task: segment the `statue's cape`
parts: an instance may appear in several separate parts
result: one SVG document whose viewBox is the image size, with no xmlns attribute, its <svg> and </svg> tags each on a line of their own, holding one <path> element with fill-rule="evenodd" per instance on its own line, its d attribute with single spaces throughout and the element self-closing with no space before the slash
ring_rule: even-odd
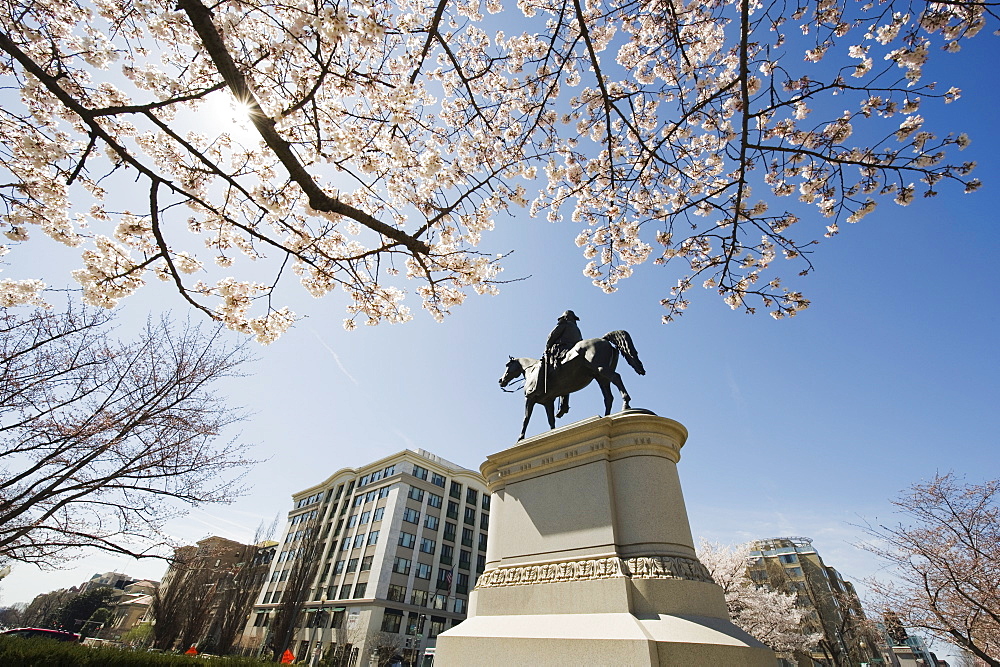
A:
<svg viewBox="0 0 1000 667">
<path fill-rule="evenodd" d="M 543 365 L 540 360 L 525 370 L 525 393 L 526 397 L 531 397 L 537 394 L 543 393 L 541 370 Z"/>
</svg>

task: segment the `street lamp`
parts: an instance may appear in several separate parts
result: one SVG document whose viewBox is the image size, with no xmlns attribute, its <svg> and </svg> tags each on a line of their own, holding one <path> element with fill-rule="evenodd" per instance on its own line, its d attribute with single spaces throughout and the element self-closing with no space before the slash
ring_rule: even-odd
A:
<svg viewBox="0 0 1000 667">
<path fill-rule="evenodd" d="M 420 667 L 422 660 L 421 650 L 423 635 L 423 628 L 426 618 L 426 614 L 419 614 L 417 620 L 416 647 L 416 667 Z"/>
</svg>

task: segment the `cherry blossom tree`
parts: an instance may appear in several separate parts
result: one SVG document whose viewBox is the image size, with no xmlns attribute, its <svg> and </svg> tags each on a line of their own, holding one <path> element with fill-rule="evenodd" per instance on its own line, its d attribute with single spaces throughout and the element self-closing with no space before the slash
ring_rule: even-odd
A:
<svg viewBox="0 0 1000 667">
<path fill-rule="evenodd" d="M 0 199 L 9 252 L 39 232 L 82 251 L 82 267 L 73 272 L 87 303 L 110 307 L 154 277 L 171 283 L 188 303 L 230 326 L 270 343 L 296 318 L 278 302 L 277 287 L 291 274 L 315 297 L 339 288 L 347 298 L 347 326 L 409 319 L 408 289 L 439 319 L 471 293 L 495 293 L 503 257 L 480 249 L 482 237 L 510 213 L 576 221 L 587 275 L 607 292 L 645 261 L 678 267 L 661 302 L 666 322 L 683 312 L 695 284 L 718 292 L 732 308 L 793 316 L 810 303 L 785 276 L 812 272 L 812 244 L 871 213 L 881 200 L 903 205 L 953 186 L 968 193 L 980 187 L 971 162 L 954 158 L 969 137 L 925 126 L 921 105 L 957 100 L 960 90 L 923 80 L 923 68 L 934 49 L 952 53 L 995 18 L 995 2 L 797 0 L 518 0 L 515 7 L 497 0 L 219 0 L 13 0 L 0 15 L 0 71 L 7 101 L 0 110 Z M 35 278 L 0 282 L 1 303 L 37 303 L 43 283 Z M 250 138 L 216 122 L 210 108 L 221 99 L 237 106 L 253 126 Z"/>
<path fill-rule="evenodd" d="M 779 656 L 791 659 L 798 654 L 808 655 L 811 649 L 819 644 L 822 638 L 821 633 L 805 633 L 802 629 L 802 622 L 806 612 L 796 607 L 796 596 L 756 585 L 748 576 L 747 567 L 750 560 L 751 543 L 729 547 L 704 541 L 699 544 L 698 557 L 709 571 L 717 584 L 723 588 L 732 622 L 775 651 Z"/>
<path fill-rule="evenodd" d="M 236 375 L 246 353 L 221 341 L 221 329 L 206 334 L 197 326 L 150 322 L 134 342 L 120 342 L 112 335 L 112 314 L 96 308 L 71 308 L 61 313 L 38 309 L 0 309 L 0 559 L 54 567 L 84 547 L 140 557 L 155 556 L 167 540 L 161 529 L 165 521 L 184 514 L 188 506 L 204 503 L 226 503 L 240 494 L 239 479 L 252 462 L 244 457 L 246 446 L 220 439 L 221 432 L 244 417 L 212 391 L 214 381 Z"/>
<path fill-rule="evenodd" d="M 955 644 L 989 665 L 1000 665 L 1000 478 L 971 485 L 951 472 L 914 485 L 892 501 L 901 519 L 893 524 L 869 523 L 864 527 L 873 539 L 862 546 L 891 564 L 890 578 L 873 580 L 870 584 L 881 606 L 896 617 L 903 626 L 925 630 L 937 638 Z"/>
</svg>

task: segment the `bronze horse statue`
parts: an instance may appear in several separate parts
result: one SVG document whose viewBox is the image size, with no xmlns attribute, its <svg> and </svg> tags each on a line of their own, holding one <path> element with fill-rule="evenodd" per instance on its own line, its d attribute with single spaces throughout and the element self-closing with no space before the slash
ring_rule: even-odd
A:
<svg viewBox="0 0 1000 667">
<path fill-rule="evenodd" d="M 630 408 L 630 397 L 616 368 L 620 353 L 638 375 L 645 375 L 645 371 L 632 342 L 630 335 L 624 330 L 615 330 L 600 338 L 582 340 L 574 345 L 561 364 L 548 371 L 547 376 L 532 383 L 532 376 L 544 372 L 540 360 L 529 358 L 510 358 L 499 384 L 503 388 L 520 376 L 525 376 L 525 395 L 526 401 L 525 416 L 519 439 L 523 439 L 534 407 L 537 403 L 544 406 L 550 427 L 555 429 L 555 401 L 587 386 L 593 379 L 598 382 L 604 397 L 606 415 L 610 415 L 613 401 L 610 385 L 614 384 L 621 394 L 626 410 Z M 568 403 L 564 403 L 559 413 L 560 417 L 568 411 Z"/>
</svg>

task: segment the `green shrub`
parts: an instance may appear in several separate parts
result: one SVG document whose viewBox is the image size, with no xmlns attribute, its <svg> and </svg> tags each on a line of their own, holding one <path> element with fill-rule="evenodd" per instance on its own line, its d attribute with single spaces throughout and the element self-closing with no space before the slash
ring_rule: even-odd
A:
<svg viewBox="0 0 1000 667">
<path fill-rule="evenodd" d="M 189 656 L 149 652 L 141 650 L 134 651 L 110 646 L 86 646 L 70 642 L 62 642 L 46 639 L 24 639 L 17 637 L 0 637 L 0 665 L 24 667 L 209 667 L 259 667 L 263 665 L 275 665 L 250 658 L 228 657 L 196 658 Z"/>
</svg>

